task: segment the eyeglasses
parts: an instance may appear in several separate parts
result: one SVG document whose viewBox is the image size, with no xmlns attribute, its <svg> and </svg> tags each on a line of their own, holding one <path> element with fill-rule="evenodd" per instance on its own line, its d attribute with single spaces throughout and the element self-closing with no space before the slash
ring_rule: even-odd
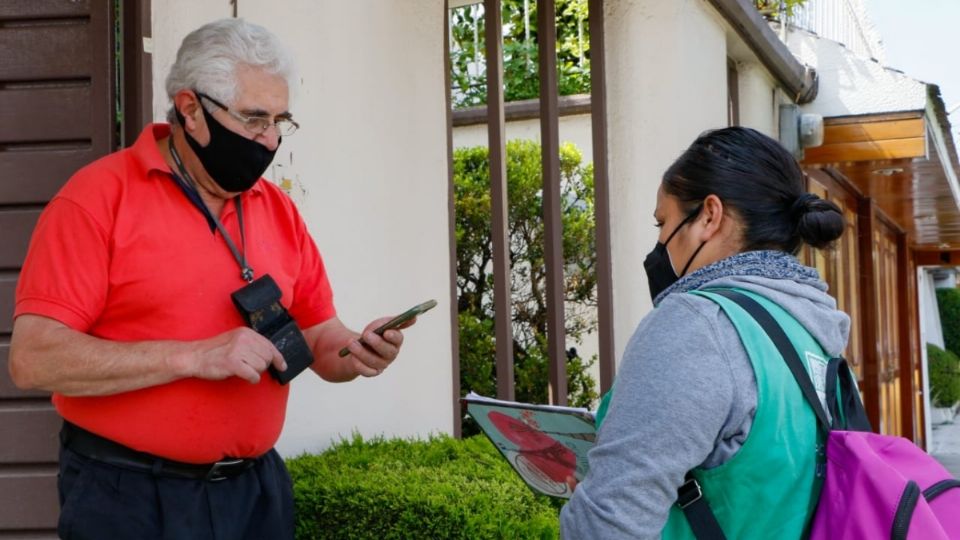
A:
<svg viewBox="0 0 960 540">
<path fill-rule="evenodd" d="M 260 116 L 248 116 L 232 111 L 226 106 L 209 96 L 203 93 L 195 91 L 198 96 L 209 101 L 241 123 L 248 132 L 255 135 L 259 135 L 264 133 L 271 127 L 275 127 L 280 136 L 289 136 L 295 133 L 299 127 L 298 123 L 289 118 L 283 118 L 273 121 L 267 118 Z"/>
</svg>

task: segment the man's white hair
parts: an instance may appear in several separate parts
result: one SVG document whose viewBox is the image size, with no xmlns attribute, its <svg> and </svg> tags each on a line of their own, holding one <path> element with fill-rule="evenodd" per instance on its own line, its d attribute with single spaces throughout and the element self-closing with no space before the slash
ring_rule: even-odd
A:
<svg viewBox="0 0 960 540">
<path fill-rule="evenodd" d="M 186 36 L 181 44 L 175 61 L 167 77 L 165 86 L 168 97 L 172 101 L 177 92 L 188 89 L 200 91 L 229 106 L 233 104 L 236 97 L 237 85 L 236 71 L 239 66 L 247 66 L 264 70 L 268 73 L 281 76 L 287 81 L 288 88 L 292 90 L 295 74 L 295 65 L 291 55 L 276 35 L 263 27 L 240 19 L 227 18 L 212 22 L 200 27 Z M 166 116 L 170 124 L 177 123 L 173 105 Z"/>
</svg>

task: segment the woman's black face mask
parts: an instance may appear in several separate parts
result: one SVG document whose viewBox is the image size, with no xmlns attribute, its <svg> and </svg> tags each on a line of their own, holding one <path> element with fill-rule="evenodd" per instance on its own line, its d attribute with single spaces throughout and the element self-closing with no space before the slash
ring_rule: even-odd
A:
<svg viewBox="0 0 960 540">
<path fill-rule="evenodd" d="M 646 257 L 644 263 L 651 295 L 651 300 L 655 300 L 657 296 L 684 275 L 694 259 L 706 242 L 702 243 L 689 259 L 678 277 L 671 262 L 666 246 L 679 231 L 683 227 L 699 215 L 702 208 L 702 204 L 696 207 L 674 230 L 668 237 L 665 242 L 658 242 L 651 252 Z"/>
</svg>

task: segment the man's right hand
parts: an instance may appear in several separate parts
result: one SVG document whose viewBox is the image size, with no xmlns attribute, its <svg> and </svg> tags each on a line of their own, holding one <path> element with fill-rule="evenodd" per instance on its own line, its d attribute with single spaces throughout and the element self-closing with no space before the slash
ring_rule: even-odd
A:
<svg viewBox="0 0 960 540">
<path fill-rule="evenodd" d="M 248 327 L 241 327 L 199 342 L 199 351 L 192 364 L 186 368 L 189 376 L 205 379 L 220 380 L 235 376 L 254 384 L 260 382 L 260 374 L 272 365 L 279 371 L 286 370 L 286 364 L 280 352 L 268 339 Z"/>
</svg>

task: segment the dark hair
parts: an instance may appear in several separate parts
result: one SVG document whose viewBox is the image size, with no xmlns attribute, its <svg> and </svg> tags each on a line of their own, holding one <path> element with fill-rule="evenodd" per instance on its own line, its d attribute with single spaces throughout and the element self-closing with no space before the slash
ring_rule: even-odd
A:
<svg viewBox="0 0 960 540">
<path fill-rule="evenodd" d="M 827 247 L 844 233 L 845 219 L 836 204 L 804 191 L 804 174 L 794 157 L 774 139 L 752 129 L 737 126 L 705 132 L 669 167 L 663 178 L 664 192 L 678 198 L 684 210 L 691 211 L 709 195 L 714 194 L 743 221 L 744 250 L 775 249 L 796 255 L 803 242 L 817 249 Z"/>
</svg>

